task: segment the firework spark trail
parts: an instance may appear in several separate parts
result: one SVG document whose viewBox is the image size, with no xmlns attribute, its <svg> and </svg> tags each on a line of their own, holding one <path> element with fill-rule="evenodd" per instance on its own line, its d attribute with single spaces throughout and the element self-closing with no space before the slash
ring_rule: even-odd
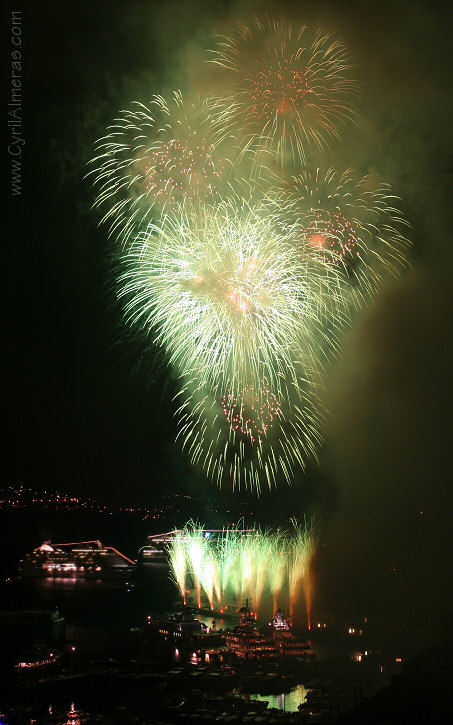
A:
<svg viewBox="0 0 453 725">
<path fill-rule="evenodd" d="M 309 594 L 309 600 L 305 602 L 307 615 L 307 628 L 310 629 L 311 623 L 312 586 L 310 569 L 311 561 L 316 545 L 318 533 L 317 528 L 313 521 L 306 521 L 302 527 L 295 519 L 292 519 L 293 531 L 289 558 L 288 561 L 288 581 L 290 612 L 290 616 L 293 616 L 295 604 L 301 587 L 310 579 L 310 584 L 306 587 L 305 592 Z"/>
<path fill-rule="evenodd" d="M 207 598 L 210 608 L 214 609 L 214 593 L 221 608 L 232 596 L 239 607 L 246 597 L 253 601 L 254 611 L 258 611 L 264 591 L 271 593 L 274 612 L 277 606 L 277 600 L 286 584 L 290 602 L 290 616 L 294 611 L 294 607 L 302 592 L 304 593 L 307 615 L 307 623 L 310 628 L 312 593 L 311 561 L 317 544 L 318 530 L 312 519 L 301 524 L 292 519 L 292 529 L 288 531 L 278 530 L 274 533 L 257 527 L 246 535 L 237 528 L 223 530 L 221 538 L 205 537 L 201 526 L 192 520 L 183 528 L 182 539 L 177 539 L 169 545 L 168 552 L 171 575 L 181 593 L 185 589 L 188 574 L 195 589 L 198 607 L 201 607 L 201 589 Z M 186 561 L 181 561 L 183 553 Z"/>
<path fill-rule="evenodd" d="M 340 174 L 331 168 L 325 173 L 307 168 L 289 184 L 284 184 L 287 190 L 287 211 L 292 205 L 292 212 L 288 213 L 291 229 L 296 230 L 294 238 L 302 259 L 324 267 L 334 267 L 343 275 L 343 301 L 349 295 L 356 307 L 360 307 L 382 287 L 387 277 L 396 277 L 407 264 L 407 253 L 409 242 L 405 235 L 408 226 L 397 206 L 398 202 L 389 185 L 382 183 L 372 176 L 360 177 L 350 169 Z"/>
<path fill-rule="evenodd" d="M 260 208 L 257 213 L 243 202 L 238 207 L 227 202 L 215 207 L 204 205 L 193 212 L 182 207 L 177 214 L 167 213 L 160 227 L 152 227 L 124 256 L 125 271 L 120 280 L 120 298 L 126 298 L 125 312 L 131 323 L 138 323 L 168 350 L 170 363 L 186 376 L 192 374 L 222 395 L 227 391 L 254 385 L 257 380 L 266 380 L 278 397 L 284 379 L 286 386 L 297 387 L 296 363 L 308 356 L 313 331 L 325 322 L 326 304 L 323 298 L 328 292 L 325 269 L 308 270 L 295 251 L 290 230 L 279 234 L 273 227 L 275 221 Z M 329 269 L 330 301 L 341 304 L 340 277 Z"/>
<path fill-rule="evenodd" d="M 284 20 L 252 16 L 248 23 L 238 22 L 232 36 L 220 38 L 216 50 L 212 51 L 210 60 L 222 68 L 227 91 L 213 112 L 221 115 L 223 124 L 244 131 L 244 148 L 253 145 L 276 150 L 284 162 L 290 157 L 297 161 L 304 161 L 309 148 L 323 149 L 331 140 L 339 138 L 339 128 L 355 120 L 358 114 L 352 101 L 357 94 L 358 86 L 351 78 L 352 67 L 345 48 L 342 43 L 325 33 L 302 26 L 298 27 Z"/>
<path fill-rule="evenodd" d="M 185 605 L 186 584 L 187 566 L 187 555 L 185 543 L 175 539 L 171 544 L 168 550 L 168 555 L 172 574 L 175 581 L 181 592 L 181 593 Z"/>
<path fill-rule="evenodd" d="M 154 96 L 147 107 L 137 101 L 131 110 L 121 112 L 121 116 L 107 129 L 111 132 L 97 142 L 95 157 L 89 162 L 93 168 L 88 172 L 98 193 L 93 207 L 99 207 L 104 213 L 101 223 L 108 223 L 109 235 L 127 245 L 168 207 L 172 208 L 187 200 L 215 200 L 227 189 L 226 179 L 231 170 L 230 150 L 226 151 L 227 140 L 208 109 L 207 100 L 192 102 L 184 101 L 181 92 L 175 92 L 169 102 L 160 96 Z M 213 134 L 217 139 L 214 147 Z"/>
</svg>

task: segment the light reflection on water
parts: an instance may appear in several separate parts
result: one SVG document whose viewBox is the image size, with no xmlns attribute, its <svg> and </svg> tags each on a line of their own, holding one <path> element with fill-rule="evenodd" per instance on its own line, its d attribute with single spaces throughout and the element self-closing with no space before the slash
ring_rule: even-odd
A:
<svg viewBox="0 0 453 725">
<path fill-rule="evenodd" d="M 277 708 L 284 711 L 291 712 L 297 711 L 299 705 L 305 703 L 309 689 L 305 688 L 301 683 L 289 692 L 276 695 L 270 695 L 250 694 L 250 700 L 267 701 L 268 703 L 268 708 Z"/>
</svg>

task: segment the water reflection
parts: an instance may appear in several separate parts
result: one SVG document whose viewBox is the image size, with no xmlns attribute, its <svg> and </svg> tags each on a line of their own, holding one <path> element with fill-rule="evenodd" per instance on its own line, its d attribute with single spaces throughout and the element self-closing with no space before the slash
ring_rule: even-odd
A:
<svg viewBox="0 0 453 725">
<path fill-rule="evenodd" d="M 273 695 L 249 694 L 250 700 L 267 701 L 269 708 L 276 708 L 288 712 L 293 712 L 297 711 L 299 705 L 305 703 L 309 689 L 305 688 L 303 684 L 300 684 L 289 692 Z"/>
</svg>

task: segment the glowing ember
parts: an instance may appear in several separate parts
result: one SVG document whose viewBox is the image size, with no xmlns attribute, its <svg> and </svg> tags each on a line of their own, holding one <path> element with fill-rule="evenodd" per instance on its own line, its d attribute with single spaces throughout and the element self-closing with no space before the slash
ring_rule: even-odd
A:
<svg viewBox="0 0 453 725">
<path fill-rule="evenodd" d="M 338 211 L 318 210 L 312 210 L 313 220 L 302 232 L 302 246 L 304 250 L 308 248 L 322 253 L 323 261 L 328 264 L 351 264 L 360 256 L 358 235 L 358 231 L 352 222 Z"/>
<path fill-rule="evenodd" d="M 250 82 L 250 94 L 252 101 L 252 114 L 269 121 L 273 120 L 277 114 L 286 114 L 299 106 L 307 94 L 313 92 L 304 73 L 297 68 L 291 67 L 291 60 L 283 59 L 274 66 L 269 66 L 259 72 L 256 78 Z"/>
<path fill-rule="evenodd" d="M 250 385 L 235 393 L 231 391 L 222 396 L 222 408 L 229 425 L 233 431 L 238 431 L 249 438 L 252 443 L 256 442 L 257 437 L 264 436 L 273 425 L 274 418 L 280 414 L 280 404 L 275 395 L 266 387 L 261 389 L 258 395 Z"/>
<path fill-rule="evenodd" d="M 155 201 L 163 203 L 179 203 L 187 199 L 193 199 L 198 195 L 200 199 L 208 199 L 217 193 L 217 185 L 220 175 L 215 165 L 213 155 L 213 146 L 207 144 L 204 138 L 198 141 L 195 133 L 188 129 L 187 134 L 191 140 L 172 140 L 167 143 L 162 143 L 152 151 L 146 160 L 144 184 L 149 194 Z"/>
</svg>

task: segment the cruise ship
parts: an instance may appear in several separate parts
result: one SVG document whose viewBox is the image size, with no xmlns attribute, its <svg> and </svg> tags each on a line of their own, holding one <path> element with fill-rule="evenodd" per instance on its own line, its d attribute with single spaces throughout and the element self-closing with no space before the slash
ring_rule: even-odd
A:
<svg viewBox="0 0 453 725">
<path fill-rule="evenodd" d="M 47 577 L 100 578 L 117 579 L 128 578 L 135 569 L 136 563 L 113 547 L 105 546 L 98 540 L 81 542 L 72 542 L 56 544 L 47 541 L 25 556 L 19 563 L 19 574 L 23 576 L 38 577 Z"/>
</svg>

